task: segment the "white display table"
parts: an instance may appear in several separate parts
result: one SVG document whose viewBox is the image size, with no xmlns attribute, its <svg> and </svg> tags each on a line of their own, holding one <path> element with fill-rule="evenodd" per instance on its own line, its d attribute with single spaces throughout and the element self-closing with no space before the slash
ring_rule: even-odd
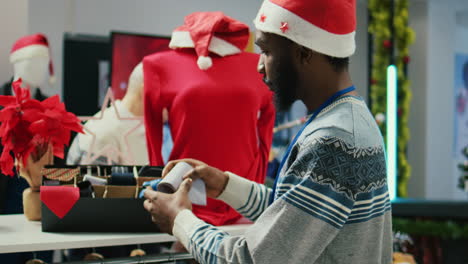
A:
<svg viewBox="0 0 468 264">
<path fill-rule="evenodd" d="M 168 242 L 175 241 L 174 237 L 167 234 L 155 233 L 49 233 L 41 231 L 41 223 L 28 221 L 23 214 L 16 215 L 0 215 L 0 253 L 25 252 L 62 249 L 79 248 L 125 245 Z M 243 234 L 245 230 L 249 225 L 244 223 L 243 225 L 232 225 L 219 227 L 232 235 L 238 235 Z"/>
</svg>

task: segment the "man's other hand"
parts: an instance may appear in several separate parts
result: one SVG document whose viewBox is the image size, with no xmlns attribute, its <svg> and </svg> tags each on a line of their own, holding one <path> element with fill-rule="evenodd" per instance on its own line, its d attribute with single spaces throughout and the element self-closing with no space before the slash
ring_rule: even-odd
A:
<svg viewBox="0 0 468 264">
<path fill-rule="evenodd" d="M 192 180 L 201 179 L 205 182 L 206 188 L 207 196 L 211 198 L 217 198 L 225 189 L 229 179 L 228 175 L 222 171 L 216 168 L 210 166 L 200 161 L 192 159 L 182 159 L 178 160 L 175 160 L 168 163 L 163 170 L 162 177 L 165 177 L 174 166 L 179 162 L 186 162 L 194 168 L 190 171 L 183 177 L 184 179 L 191 178 Z"/>
<path fill-rule="evenodd" d="M 173 225 L 174 227 L 174 221 L 176 217 L 179 212 L 185 209 L 192 210 L 192 205 L 189 199 L 188 194 L 190 190 L 192 183 L 192 179 L 185 179 L 182 183 L 179 188 L 176 192 L 172 194 L 168 194 L 154 191 L 150 188 L 146 188 L 144 195 L 146 199 L 144 202 L 144 206 L 147 211 L 149 211 L 152 216 L 152 221 L 157 224 L 162 232 L 168 233 L 172 235 Z"/>
</svg>

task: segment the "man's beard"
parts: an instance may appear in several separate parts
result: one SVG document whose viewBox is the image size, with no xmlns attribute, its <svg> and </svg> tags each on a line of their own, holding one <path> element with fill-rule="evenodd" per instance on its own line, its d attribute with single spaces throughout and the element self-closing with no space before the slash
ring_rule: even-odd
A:
<svg viewBox="0 0 468 264">
<path fill-rule="evenodd" d="M 277 111 L 287 111 L 295 101 L 297 99 L 295 92 L 297 88 L 298 79 L 297 78 L 297 73 L 292 63 L 284 59 L 277 64 L 279 65 L 274 72 L 274 79 L 269 79 L 265 76 L 263 80 L 269 87 L 274 93 L 274 101 Z"/>
</svg>

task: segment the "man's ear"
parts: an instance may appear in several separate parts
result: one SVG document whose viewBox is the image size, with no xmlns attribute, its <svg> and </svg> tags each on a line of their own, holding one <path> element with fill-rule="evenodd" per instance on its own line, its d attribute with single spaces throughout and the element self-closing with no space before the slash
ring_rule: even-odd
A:
<svg viewBox="0 0 468 264">
<path fill-rule="evenodd" d="M 296 52 L 298 59 L 298 61 L 302 64 L 309 64 L 311 61 L 314 55 L 315 55 L 313 51 L 305 47 L 300 45 L 296 45 Z"/>
</svg>

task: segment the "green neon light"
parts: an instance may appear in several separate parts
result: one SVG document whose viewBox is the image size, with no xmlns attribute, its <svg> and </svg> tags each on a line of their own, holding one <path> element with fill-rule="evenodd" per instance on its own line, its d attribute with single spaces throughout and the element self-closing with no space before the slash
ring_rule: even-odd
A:
<svg viewBox="0 0 468 264">
<path fill-rule="evenodd" d="M 395 65 L 390 65 L 387 69 L 387 100 L 386 131 L 387 145 L 386 143 L 387 151 L 387 179 L 389 190 L 390 200 L 397 198 L 397 175 L 398 171 L 397 162 L 397 152 L 398 122 L 397 124 L 398 118 L 398 87 L 397 83 L 398 75 L 397 69 Z"/>
</svg>

